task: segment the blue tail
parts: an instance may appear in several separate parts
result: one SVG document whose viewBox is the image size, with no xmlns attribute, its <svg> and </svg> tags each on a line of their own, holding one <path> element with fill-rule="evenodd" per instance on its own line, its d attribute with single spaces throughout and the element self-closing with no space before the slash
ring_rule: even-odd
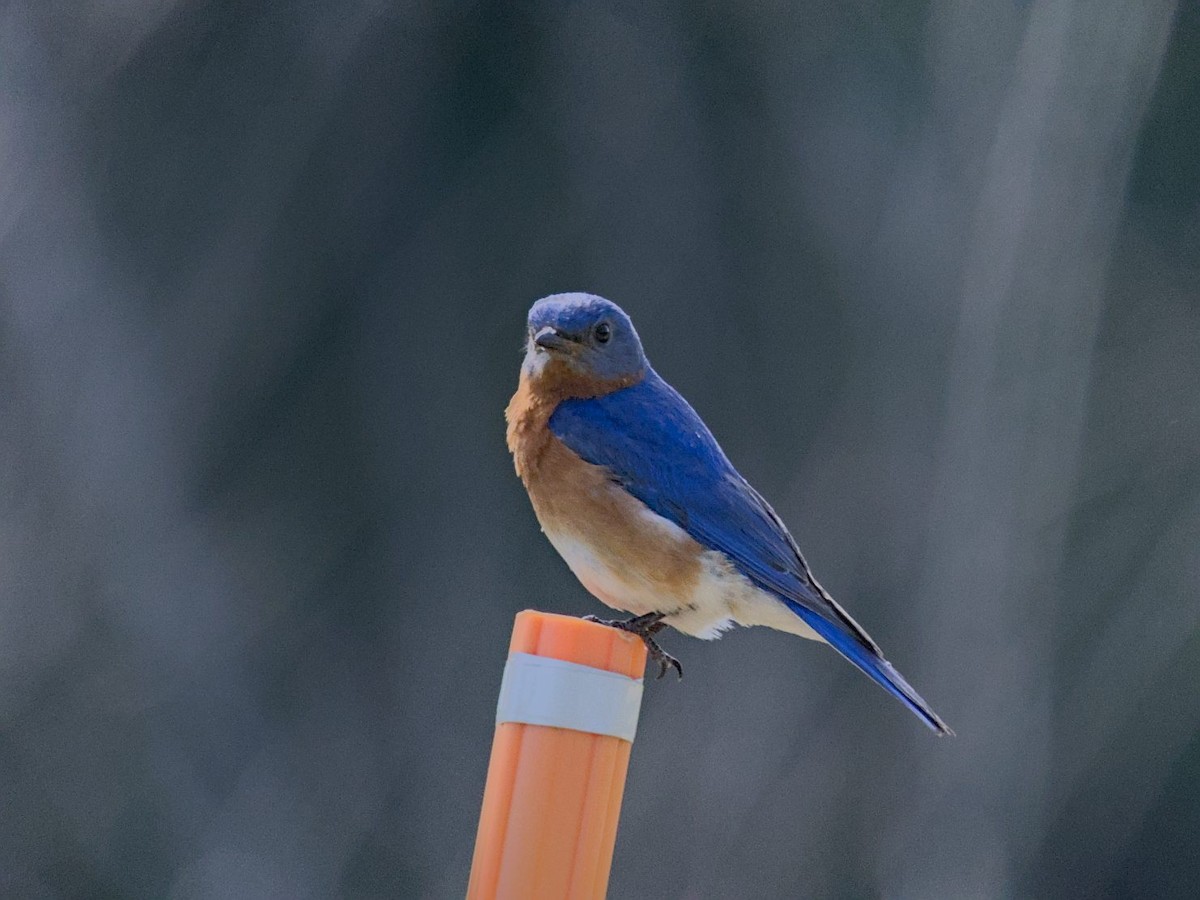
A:
<svg viewBox="0 0 1200 900">
<path fill-rule="evenodd" d="M 785 600 L 788 606 L 828 643 L 882 687 L 900 700 L 919 717 L 938 735 L 954 735 L 954 731 L 946 725 L 894 667 L 886 660 L 861 643 L 856 636 L 815 612 L 793 601 Z"/>
</svg>

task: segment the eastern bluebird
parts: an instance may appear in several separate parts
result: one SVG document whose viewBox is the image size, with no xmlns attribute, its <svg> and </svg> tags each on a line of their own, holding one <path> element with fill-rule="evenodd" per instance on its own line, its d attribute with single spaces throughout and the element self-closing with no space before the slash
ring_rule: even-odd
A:
<svg viewBox="0 0 1200 900">
<path fill-rule="evenodd" d="M 763 625 L 829 644 L 910 709 L 939 735 L 953 733 L 882 655 L 878 646 L 816 581 L 787 528 L 763 497 L 736 471 L 696 412 L 649 364 L 631 320 L 616 304 L 595 295 L 569 292 L 538 300 L 529 310 L 526 352 L 518 388 L 506 410 L 508 445 L 544 533 L 585 587 L 606 605 L 635 615 L 628 621 L 606 622 L 641 636 L 663 675 L 671 665 L 682 675 L 681 665 L 658 646 L 653 636 L 668 624 L 692 636 L 712 640 L 734 624 Z"/>
</svg>

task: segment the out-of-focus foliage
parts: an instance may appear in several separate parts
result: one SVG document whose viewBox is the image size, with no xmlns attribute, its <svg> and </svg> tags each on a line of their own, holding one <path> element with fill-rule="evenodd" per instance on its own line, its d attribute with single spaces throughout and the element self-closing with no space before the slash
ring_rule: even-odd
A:
<svg viewBox="0 0 1200 900">
<path fill-rule="evenodd" d="M 504 450 L 501 411 L 515 382 L 526 305 L 550 291 L 596 290 L 632 312 L 656 367 L 691 399 L 742 471 L 775 503 L 821 577 L 960 735 L 942 742 L 824 647 L 752 629 L 710 644 L 667 635 L 689 677 L 648 689 L 617 849 L 612 896 L 672 898 L 1197 896 L 1200 872 L 1200 214 L 1200 5 L 1149 0 L 679 4 L 41 0 L 0 6 L 0 896 L 9 897 L 458 897 L 464 891 L 511 616 L 526 605 L 579 614 L 599 611 L 542 538 Z"/>
</svg>

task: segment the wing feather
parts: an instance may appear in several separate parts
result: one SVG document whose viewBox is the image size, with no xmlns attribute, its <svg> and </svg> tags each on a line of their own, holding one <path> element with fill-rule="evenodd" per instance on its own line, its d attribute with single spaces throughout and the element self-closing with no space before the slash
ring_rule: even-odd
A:
<svg viewBox="0 0 1200 900">
<path fill-rule="evenodd" d="M 769 504 L 735 470 L 704 423 L 687 402 L 651 369 L 639 384 L 599 397 L 562 401 L 548 422 L 554 434 L 587 462 L 607 467 L 616 481 L 654 511 L 675 523 L 705 547 L 722 552 L 751 582 L 788 603 L 798 605 L 850 633 L 866 650 L 879 655 L 879 647 L 814 579 L 793 538 Z"/>
</svg>

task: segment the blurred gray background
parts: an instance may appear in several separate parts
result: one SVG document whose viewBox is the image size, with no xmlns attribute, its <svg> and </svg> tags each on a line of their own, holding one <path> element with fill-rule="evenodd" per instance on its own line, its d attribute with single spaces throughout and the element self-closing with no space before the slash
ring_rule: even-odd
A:
<svg viewBox="0 0 1200 900">
<path fill-rule="evenodd" d="M 516 383 L 526 306 L 548 292 L 590 289 L 620 302 L 636 320 L 654 365 L 695 404 L 735 462 L 789 522 L 815 570 L 959 734 L 942 741 L 825 647 L 747 629 L 710 644 L 667 634 L 688 678 L 648 686 L 610 885 L 613 898 L 964 897 L 1197 897 L 1200 887 L 1200 3 L 1188 2 L 768 2 L 747 4 L 288 2 L 185 0 L 17 0 L 0 5 L 0 893 L 15 898 L 452 898 L 465 890 L 507 636 L 518 609 L 601 613 L 542 537 L 504 448 L 502 410 Z"/>
</svg>

